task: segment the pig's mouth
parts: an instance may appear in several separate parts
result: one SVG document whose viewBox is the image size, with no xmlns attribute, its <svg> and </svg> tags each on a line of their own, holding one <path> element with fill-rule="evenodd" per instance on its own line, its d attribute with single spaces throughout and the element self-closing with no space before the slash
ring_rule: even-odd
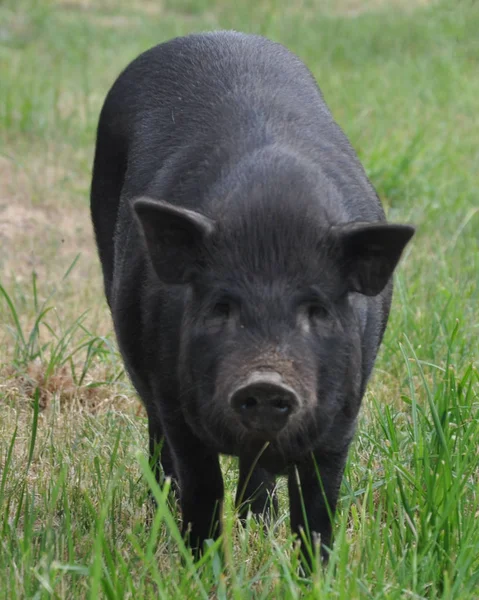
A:
<svg viewBox="0 0 479 600">
<path fill-rule="evenodd" d="M 220 453 L 236 456 L 250 456 L 258 459 L 258 464 L 276 473 L 281 473 L 293 461 L 299 460 L 316 446 L 324 431 L 323 427 L 328 424 L 322 419 L 319 424 L 314 413 L 307 407 L 300 407 L 283 423 L 282 419 L 277 419 L 274 424 L 258 425 L 251 418 L 245 425 L 239 415 L 231 409 L 224 409 L 224 403 L 222 408 L 210 398 L 208 418 L 202 419 L 197 412 L 195 420 L 190 413 L 188 421 L 194 424 L 193 429 L 204 441 L 211 448 Z"/>
<path fill-rule="evenodd" d="M 267 444 L 264 459 L 289 455 L 298 456 L 310 450 L 318 429 L 316 414 L 317 398 L 316 380 L 313 369 L 308 369 L 306 364 L 288 360 L 265 360 L 264 354 L 260 360 L 228 360 L 217 369 L 214 378 L 200 377 L 192 398 L 183 404 L 183 412 L 192 430 L 212 448 L 221 453 L 233 455 L 256 454 Z"/>
<path fill-rule="evenodd" d="M 287 378 L 271 368 L 257 368 L 218 387 L 214 391 L 203 388 L 199 388 L 200 397 L 192 404 L 183 408 L 193 429 L 209 445 L 222 453 L 236 455 L 253 452 L 257 454 L 266 443 L 268 446 L 267 455 L 282 455 L 284 449 L 289 449 L 291 445 L 290 441 L 299 439 L 299 433 L 304 427 L 305 421 L 311 426 L 314 420 L 311 410 L 313 403 L 306 395 L 306 390 L 298 385 L 291 377 Z"/>
</svg>

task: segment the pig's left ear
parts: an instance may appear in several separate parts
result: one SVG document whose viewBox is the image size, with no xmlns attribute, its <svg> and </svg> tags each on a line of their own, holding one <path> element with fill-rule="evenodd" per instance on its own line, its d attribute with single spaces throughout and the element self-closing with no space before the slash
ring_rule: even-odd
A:
<svg viewBox="0 0 479 600">
<path fill-rule="evenodd" d="M 347 279 L 349 290 L 369 296 L 374 296 L 380 293 L 389 281 L 406 245 L 416 231 L 413 226 L 378 222 L 377 223 L 357 223 L 334 226 L 332 230 L 339 246 L 340 260 L 344 275 Z"/>
<path fill-rule="evenodd" d="M 177 284 L 187 283 L 192 278 L 199 263 L 205 241 L 214 232 L 214 222 L 206 216 L 200 213 L 164 202 L 143 197 L 133 201 L 133 207 L 143 232 L 147 250 L 154 268 L 160 280 L 166 283 Z"/>
</svg>

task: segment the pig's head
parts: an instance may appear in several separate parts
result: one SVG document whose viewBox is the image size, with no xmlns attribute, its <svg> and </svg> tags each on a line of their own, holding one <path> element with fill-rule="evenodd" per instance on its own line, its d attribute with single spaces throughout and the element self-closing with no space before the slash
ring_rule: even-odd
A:
<svg viewBox="0 0 479 600">
<path fill-rule="evenodd" d="M 285 456 L 297 456 L 308 450 L 331 431 L 338 419 L 353 425 L 364 384 L 364 329 L 369 297 L 377 296 L 386 288 L 403 250 L 413 233 L 413 227 L 382 223 L 327 224 L 306 204 L 303 211 L 297 204 L 259 202 L 233 209 L 215 220 L 198 212 L 143 198 L 136 201 L 134 207 L 141 224 L 150 258 L 160 280 L 168 284 L 188 284 L 181 334 L 180 380 L 182 408 L 192 428 L 221 451 L 235 453 L 260 447 L 269 440 L 271 452 Z"/>
</svg>

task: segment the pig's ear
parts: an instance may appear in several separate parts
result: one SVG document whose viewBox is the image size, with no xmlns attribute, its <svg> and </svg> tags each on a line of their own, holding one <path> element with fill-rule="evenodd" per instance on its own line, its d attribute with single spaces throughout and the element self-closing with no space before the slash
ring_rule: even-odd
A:
<svg viewBox="0 0 479 600">
<path fill-rule="evenodd" d="M 192 278 L 195 268 L 198 264 L 205 239 L 211 235 L 214 230 L 214 222 L 207 217 L 194 211 L 171 205 L 165 202 L 142 197 L 133 201 L 133 206 L 141 226 L 152 263 L 160 280 L 166 283 L 179 284 L 188 282 Z"/>
<path fill-rule="evenodd" d="M 379 223 L 358 223 L 336 226 L 332 228 L 340 247 L 341 262 L 348 284 L 349 290 L 369 296 L 375 296 L 382 291 L 391 277 L 396 266 L 406 245 L 413 235 L 415 230 L 411 225 Z"/>
</svg>

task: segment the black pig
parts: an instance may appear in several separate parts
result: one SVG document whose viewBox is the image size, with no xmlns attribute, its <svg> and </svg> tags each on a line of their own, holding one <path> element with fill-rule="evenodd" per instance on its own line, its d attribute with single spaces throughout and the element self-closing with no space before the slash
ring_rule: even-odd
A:
<svg viewBox="0 0 479 600">
<path fill-rule="evenodd" d="M 105 290 L 125 366 L 148 412 L 151 463 L 159 479 L 158 450 L 161 446 L 162 471 L 178 483 L 184 530 L 196 550 L 207 537 L 220 535 L 223 486 L 218 453 L 239 456 L 238 504 L 261 514 L 274 499 L 275 475 L 287 473 L 292 530 L 320 537 L 324 557 L 331 542 L 331 520 L 360 404 L 385 328 L 390 308 L 393 272 L 414 228 L 386 223 L 380 202 L 346 137 L 335 123 L 310 72 L 299 59 L 282 46 L 257 36 L 228 31 L 180 37 L 144 52 L 123 71 L 108 94 L 99 121 L 91 193 L 91 211 L 104 278 Z"/>
</svg>

